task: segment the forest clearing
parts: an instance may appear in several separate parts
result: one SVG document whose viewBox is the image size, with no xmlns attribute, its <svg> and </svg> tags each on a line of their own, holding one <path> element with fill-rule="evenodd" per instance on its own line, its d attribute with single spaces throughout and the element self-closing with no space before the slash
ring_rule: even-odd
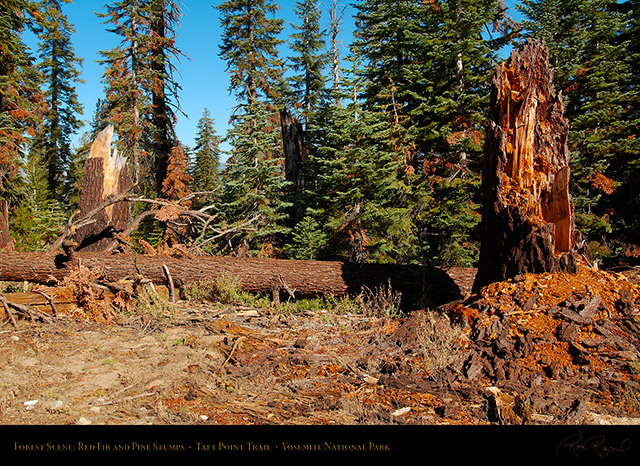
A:
<svg viewBox="0 0 640 466">
<path fill-rule="evenodd" d="M 547 2 L 526 0 L 524 25 L 512 22 L 499 2 L 482 1 L 474 12 L 453 2 L 397 2 L 391 12 L 389 2 L 362 1 L 356 9 L 358 32 L 345 69 L 336 49 L 341 13 L 337 2 L 329 9 L 328 52 L 323 55 L 317 2 L 296 1 L 295 73 L 287 89 L 275 47 L 282 22 L 263 19 L 279 10 L 270 2 L 247 2 L 228 0 L 215 7 L 223 30 L 219 54 L 228 62 L 231 87 L 239 102 L 227 139 L 233 149 L 222 168 L 219 143 L 204 115 L 194 151 L 175 139 L 173 63 L 180 2 L 124 0 L 107 5 L 102 15 L 123 43 L 103 53 L 105 91 L 81 150 L 60 155 L 47 112 L 34 127 L 16 111 L 2 113 L 14 117 L 15 132 L 1 134 L 0 185 L 0 424 L 8 426 L 486 426 L 640 426 L 640 274 L 638 263 L 637 111 L 637 75 L 599 68 L 603 42 L 620 54 L 636 52 L 636 41 L 618 41 L 637 29 L 636 6 L 609 2 L 599 10 L 609 28 L 585 32 L 581 69 L 568 69 L 562 61 L 570 46 L 547 40 Z M 22 28 L 51 32 L 64 16 L 59 1 L 12 0 L 0 8 L 0 14 L 15 21 L 15 48 Z M 595 83 L 606 70 L 626 93 L 606 100 Z M 238 52 L 256 37 L 238 24 L 259 28 L 258 59 Z M 389 445 L 377 437 L 364 448 L 370 453 L 389 453 Z M 447 33 L 467 37 L 453 53 L 437 55 L 453 43 Z M 608 448 L 607 453 L 630 454 L 629 439 Z M 605 108 L 612 111 L 596 125 L 589 117 Z M 513 45 L 509 59 L 498 60 L 499 47 Z M 493 23 L 496 37 L 479 34 Z M 389 17 L 412 20 L 400 28 Z M 196 446 L 213 452 L 215 443 Z"/>
</svg>

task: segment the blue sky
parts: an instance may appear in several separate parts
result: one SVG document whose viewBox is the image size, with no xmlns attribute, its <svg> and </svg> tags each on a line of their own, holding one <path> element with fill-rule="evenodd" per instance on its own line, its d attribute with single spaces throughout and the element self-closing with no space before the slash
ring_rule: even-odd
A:
<svg viewBox="0 0 640 466">
<path fill-rule="evenodd" d="M 222 32 L 218 15 L 211 0 L 182 0 L 182 17 L 177 39 L 178 48 L 188 57 L 183 57 L 175 64 L 179 73 L 176 77 L 182 88 L 179 96 L 182 110 L 187 116 L 179 114 L 176 128 L 180 141 L 191 148 L 194 144 L 197 123 L 205 107 L 209 110 L 216 123 L 216 130 L 221 137 L 226 133 L 231 112 L 236 103 L 234 98 L 228 91 L 229 81 L 226 71 L 226 64 L 219 56 L 219 42 Z M 76 30 L 72 40 L 77 55 L 84 59 L 82 77 L 85 82 L 78 85 L 77 90 L 80 102 L 84 105 L 83 121 L 87 124 L 92 118 L 97 100 L 105 95 L 101 80 L 105 68 L 96 61 L 102 59 L 98 52 L 115 47 L 119 42 L 119 37 L 107 31 L 108 26 L 95 13 L 104 11 L 105 0 L 75 0 L 73 4 L 64 5 L 64 11 Z M 287 38 L 292 31 L 289 22 L 297 22 L 293 12 L 295 0 L 280 1 L 281 10 L 278 16 L 287 22 L 282 38 Z M 343 24 L 343 42 L 348 45 L 353 32 L 353 21 L 350 15 L 354 10 L 350 6 L 345 13 Z M 328 16 L 324 15 L 323 26 L 328 25 Z M 75 143 L 82 134 L 83 129 L 74 138 Z M 35 47 L 27 38 L 27 42 L 35 51 Z M 347 5 L 346 1 L 339 4 Z"/>
</svg>

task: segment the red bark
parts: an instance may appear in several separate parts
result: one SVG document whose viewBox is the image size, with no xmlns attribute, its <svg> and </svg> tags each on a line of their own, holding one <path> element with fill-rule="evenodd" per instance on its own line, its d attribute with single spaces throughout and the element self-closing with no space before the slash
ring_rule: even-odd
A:
<svg viewBox="0 0 640 466">
<path fill-rule="evenodd" d="M 570 174 L 569 163 L 570 155 L 567 144 L 569 124 L 564 115 L 562 96 L 556 93 L 552 83 L 553 72 L 549 65 L 547 49 L 542 42 L 532 41 L 526 44 L 522 51 L 514 51 L 508 64 L 500 65 L 494 78 L 483 164 L 483 216 L 480 259 L 474 289 L 523 274 L 560 271 L 575 272 L 575 259 L 572 255 L 579 233 L 575 227 L 573 204 L 568 188 Z"/>
</svg>

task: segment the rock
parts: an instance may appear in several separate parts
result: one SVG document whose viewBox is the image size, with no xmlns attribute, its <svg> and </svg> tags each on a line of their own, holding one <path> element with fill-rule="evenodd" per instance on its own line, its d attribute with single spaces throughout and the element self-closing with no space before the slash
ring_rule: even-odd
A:
<svg viewBox="0 0 640 466">
<path fill-rule="evenodd" d="M 406 414 L 411 411 L 411 407 L 405 407 L 397 410 L 390 414 L 391 416 L 396 417 Z"/>
</svg>

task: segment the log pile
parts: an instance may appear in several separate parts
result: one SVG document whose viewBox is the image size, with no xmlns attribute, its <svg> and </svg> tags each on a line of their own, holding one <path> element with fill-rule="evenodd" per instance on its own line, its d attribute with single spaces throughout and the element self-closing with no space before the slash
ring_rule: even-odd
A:
<svg viewBox="0 0 640 466">
<path fill-rule="evenodd" d="M 553 87 L 553 72 L 548 63 L 547 49 L 542 42 L 530 41 L 521 51 L 513 51 L 509 62 L 499 67 L 493 83 L 482 170 L 483 200 L 480 261 L 474 289 L 523 274 L 560 271 L 569 272 L 575 270 L 575 259 L 573 253 L 580 234 L 575 228 L 572 198 L 569 192 L 569 153 L 567 143 L 569 125 L 564 113 L 562 97 Z"/>
</svg>

